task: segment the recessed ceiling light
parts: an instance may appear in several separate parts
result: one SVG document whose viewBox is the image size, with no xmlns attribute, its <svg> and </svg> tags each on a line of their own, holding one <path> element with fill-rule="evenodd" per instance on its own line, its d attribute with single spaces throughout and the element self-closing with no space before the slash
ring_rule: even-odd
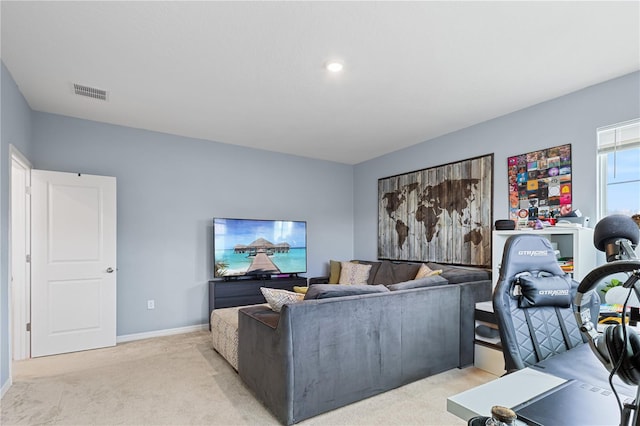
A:
<svg viewBox="0 0 640 426">
<path fill-rule="evenodd" d="M 326 68 L 328 70 L 335 73 L 339 72 L 343 70 L 343 65 L 341 62 L 335 61 L 331 61 L 327 63 Z"/>
</svg>

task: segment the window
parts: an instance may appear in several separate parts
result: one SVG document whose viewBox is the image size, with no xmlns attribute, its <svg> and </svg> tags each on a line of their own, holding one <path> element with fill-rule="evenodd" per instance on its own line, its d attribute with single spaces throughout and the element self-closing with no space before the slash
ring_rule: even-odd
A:
<svg viewBox="0 0 640 426">
<path fill-rule="evenodd" d="M 600 218 L 613 214 L 623 214 L 629 216 L 640 213 L 640 119 L 633 120 L 598 129 L 598 209 Z"/>
</svg>

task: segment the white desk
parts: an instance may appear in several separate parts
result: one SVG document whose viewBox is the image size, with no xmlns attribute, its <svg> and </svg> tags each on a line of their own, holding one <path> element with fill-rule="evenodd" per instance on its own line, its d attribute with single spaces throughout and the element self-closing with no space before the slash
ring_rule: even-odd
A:
<svg viewBox="0 0 640 426">
<path fill-rule="evenodd" d="M 447 411 L 466 421 L 476 416 L 490 416 L 491 406 L 498 405 L 509 407 L 513 407 L 557 386 L 565 382 L 567 380 L 530 368 L 526 368 L 453 396 L 447 398 Z"/>
<path fill-rule="evenodd" d="M 499 405 L 511 408 L 527 401 L 569 380 L 575 380 L 603 390 L 610 390 L 611 386 L 608 381 L 609 373 L 592 352 L 588 343 L 542 361 L 534 366 L 517 371 L 485 384 L 453 396 L 447 399 L 447 411 L 466 421 L 476 416 L 489 416 L 492 405 Z M 618 410 L 617 403 L 614 399 L 607 402 L 600 400 L 595 404 L 585 402 L 579 395 L 575 397 L 579 399 L 571 406 L 579 408 L 582 413 L 592 410 L 598 410 L 598 414 L 609 414 L 609 410 L 604 410 L 606 404 L 612 404 L 614 413 Z M 636 395 L 638 387 L 624 384 L 618 377 L 614 377 L 613 382 L 622 399 L 632 401 Z M 616 419 L 609 424 L 619 424 L 619 415 L 615 414 L 610 417 Z"/>
</svg>

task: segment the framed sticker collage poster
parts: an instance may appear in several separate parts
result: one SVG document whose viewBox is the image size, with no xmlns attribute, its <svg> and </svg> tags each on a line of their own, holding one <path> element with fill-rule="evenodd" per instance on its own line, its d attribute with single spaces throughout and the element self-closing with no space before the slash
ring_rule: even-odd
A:
<svg viewBox="0 0 640 426">
<path fill-rule="evenodd" d="M 554 218 L 570 213 L 572 209 L 572 193 L 571 144 L 559 146 L 510 157 L 508 159 L 508 179 L 509 187 L 510 219 L 517 221 Z"/>
</svg>

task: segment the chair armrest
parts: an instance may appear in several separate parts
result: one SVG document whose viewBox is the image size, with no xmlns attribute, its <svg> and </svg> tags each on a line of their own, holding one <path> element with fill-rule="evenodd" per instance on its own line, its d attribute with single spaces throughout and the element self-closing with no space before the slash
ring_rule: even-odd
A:
<svg viewBox="0 0 640 426">
<path fill-rule="evenodd" d="M 308 279 L 308 285 L 317 284 L 328 284 L 329 282 L 329 277 L 327 276 L 325 277 L 312 277 Z"/>
</svg>

